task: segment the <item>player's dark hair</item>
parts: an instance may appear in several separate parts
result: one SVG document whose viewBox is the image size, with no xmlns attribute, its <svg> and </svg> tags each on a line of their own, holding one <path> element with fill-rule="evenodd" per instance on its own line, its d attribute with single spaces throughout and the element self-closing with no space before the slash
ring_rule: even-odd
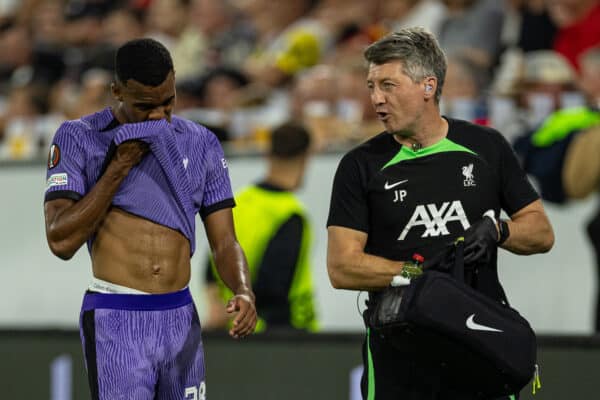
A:
<svg viewBox="0 0 600 400">
<path fill-rule="evenodd" d="M 164 82 L 167 76 L 173 69 L 173 63 L 170 54 L 164 45 L 154 39 L 147 38 L 135 39 L 127 42 L 118 49 L 115 58 L 115 70 L 117 79 L 125 85 L 130 78 L 144 85 L 151 86 L 157 86 Z"/>
<path fill-rule="evenodd" d="M 310 146 L 311 138 L 310 134 L 304 126 L 295 122 L 289 122 L 281 125 L 274 129 L 271 135 L 271 142 L 270 155 L 275 157 L 284 158 L 291 158 L 306 154 Z"/>
</svg>

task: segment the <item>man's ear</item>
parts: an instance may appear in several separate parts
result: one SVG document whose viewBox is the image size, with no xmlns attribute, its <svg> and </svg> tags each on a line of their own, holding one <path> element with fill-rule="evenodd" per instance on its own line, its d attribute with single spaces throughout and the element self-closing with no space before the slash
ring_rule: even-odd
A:
<svg viewBox="0 0 600 400">
<path fill-rule="evenodd" d="M 111 84 L 111 88 L 110 86 L 112 96 L 118 101 L 121 102 L 123 101 L 123 97 L 120 85 L 119 83 L 113 81 Z"/>
<path fill-rule="evenodd" d="M 435 96 L 437 85 L 437 81 L 435 77 L 427 77 L 424 81 L 423 83 L 424 87 L 424 94 L 426 98 L 436 97 Z"/>
</svg>

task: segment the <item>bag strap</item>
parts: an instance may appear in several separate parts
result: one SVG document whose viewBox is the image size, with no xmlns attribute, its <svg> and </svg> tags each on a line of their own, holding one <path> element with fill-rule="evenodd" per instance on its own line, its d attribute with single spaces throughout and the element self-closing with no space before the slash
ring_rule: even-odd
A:
<svg viewBox="0 0 600 400">
<path fill-rule="evenodd" d="M 455 247 L 455 257 L 454 274 L 454 278 L 459 281 L 471 285 L 471 276 L 468 280 L 465 275 L 464 256 L 464 237 L 458 237 L 454 243 Z M 502 286 L 498 281 L 499 292 L 502 301 L 508 306 L 510 306 L 508 299 Z M 469 270 L 469 275 L 473 274 L 473 270 Z"/>
<path fill-rule="evenodd" d="M 464 237 L 460 237 L 454 242 L 455 248 L 455 259 L 454 274 L 454 278 L 460 282 L 465 282 L 464 265 Z"/>
</svg>

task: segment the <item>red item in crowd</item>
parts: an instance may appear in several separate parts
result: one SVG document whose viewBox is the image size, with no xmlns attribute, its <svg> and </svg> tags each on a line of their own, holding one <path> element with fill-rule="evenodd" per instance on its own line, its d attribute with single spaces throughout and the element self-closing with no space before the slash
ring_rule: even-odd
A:
<svg viewBox="0 0 600 400">
<path fill-rule="evenodd" d="M 589 13 L 583 18 L 572 25 L 561 28 L 557 33 L 554 42 L 554 50 L 564 55 L 575 68 L 579 71 L 578 57 L 586 50 L 596 46 L 600 44 L 600 3 L 591 9 Z"/>
</svg>

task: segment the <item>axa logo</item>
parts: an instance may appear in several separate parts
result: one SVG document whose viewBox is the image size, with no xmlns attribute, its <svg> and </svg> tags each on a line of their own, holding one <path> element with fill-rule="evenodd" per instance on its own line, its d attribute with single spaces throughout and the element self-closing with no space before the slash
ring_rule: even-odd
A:
<svg viewBox="0 0 600 400">
<path fill-rule="evenodd" d="M 463 183 L 465 187 L 469 187 L 476 186 L 476 185 L 473 172 L 474 165 L 472 163 L 467 166 L 463 166 L 462 169 L 462 173 L 464 177 L 464 179 Z"/>
<path fill-rule="evenodd" d="M 446 224 L 455 221 L 460 222 L 464 230 L 468 229 L 470 225 L 461 202 L 458 200 L 450 202 L 443 202 L 439 207 L 435 204 L 418 205 L 415 209 L 409 221 L 398 238 L 398 240 L 404 240 L 412 228 L 421 226 L 425 228 L 421 237 L 436 237 L 450 234 Z"/>
</svg>

